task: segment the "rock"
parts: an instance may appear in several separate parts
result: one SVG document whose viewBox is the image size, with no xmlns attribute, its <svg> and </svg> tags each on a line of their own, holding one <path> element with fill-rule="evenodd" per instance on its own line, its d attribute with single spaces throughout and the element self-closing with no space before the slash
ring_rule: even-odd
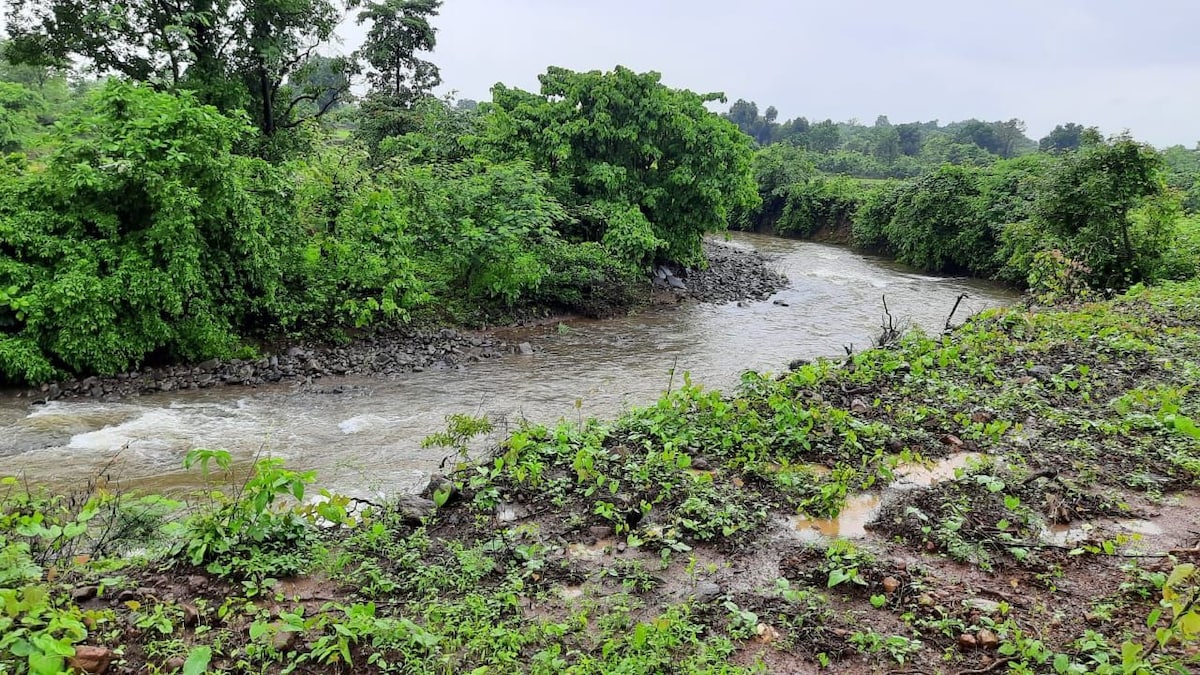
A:
<svg viewBox="0 0 1200 675">
<path fill-rule="evenodd" d="M 919 606 L 926 607 L 931 607 L 935 604 L 935 600 L 929 594 L 925 593 L 920 595 L 917 600 Z"/>
<path fill-rule="evenodd" d="M 894 577 L 888 576 L 883 579 L 881 583 L 883 589 L 886 594 L 890 595 L 900 588 L 901 582 Z"/>
<path fill-rule="evenodd" d="M 614 534 L 613 528 L 609 526 L 600 525 L 590 526 L 588 530 L 591 537 L 598 540 L 610 537 Z"/>
<path fill-rule="evenodd" d="M 970 651 L 978 647 L 978 642 L 975 636 L 968 633 L 964 633 L 959 636 L 957 640 L 957 645 L 960 651 Z"/>
<path fill-rule="evenodd" d="M 69 666 L 75 670 L 86 673 L 101 674 L 105 673 L 114 657 L 113 650 L 103 647 L 84 645 L 76 645 L 75 650 L 75 656 L 69 660 Z"/>
<path fill-rule="evenodd" d="M 95 597 L 98 592 L 98 587 L 94 585 L 76 587 L 72 592 L 72 599 L 77 603 L 85 602 Z"/>
<path fill-rule="evenodd" d="M 981 647 L 988 650 L 997 649 L 999 645 L 999 638 L 994 632 L 988 629 L 983 629 L 978 632 L 976 636 L 978 644 Z"/>
<path fill-rule="evenodd" d="M 208 581 L 207 577 L 198 574 L 188 575 L 187 580 L 186 580 L 189 587 L 194 590 L 203 588 L 207 585 Z"/>
<path fill-rule="evenodd" d="M 711 465 L 707 459 L 700 456 L 696 456 L 691 459 L 691 468 L 700 471 L 707 471 L 711 470 Z"/>
<path fill-rule="evenodd" d="M 220 360 L 213 358 L 215 359 L 210 359 L 197 364 L 197 368 L 203 371 L 211 371 L 217 369 L 221 364 Z"/>
<path fill-rule="evenodd" d="M 785 307 L 789 307 L 790 305 L 786 302 L 782 300 L 777 299 L 775 300 L 774 300 L 772 304 L 778 306 Z"/>
<path fill-rule="evenodd" d="M 421 495 L 427 499 L 432 500 L 437 499 L 439 494 L 444 496 L 443 504 L 448 504 L 457 500 L 460 495 L 457 487 L 451 480 L 440 474 L 433 474 L 430 478 L 429 482 Z"/>
<path fill-rule="evenodd" d="M 496 517 L 498 522 L 505 523 L 511 523 L 529 517 L 531 513 L 527 507 L 519 504 L 506 504 L 499 504 L 496 509 Z"/>
<path fill-rule="evenodd" d="M 940 438 L 940 442 L 946 445 L 953 447 L 958 447 L 963 445 L 963 441 L 955 435 L 951 434 L 947 434 Z"/>
<path fill-rule="evenodd" d="M 414 524 L 419 523 L 432 516 L 436 513 L 437 507 L 433 501 L 416 495 L 406 495 L 398 499 L 396 503 L 396 508 L 404 520 Z"/>
<path fill-rule="evenodd" d="M 971 418 L 974 423 L 981 424 L 985 424 L 992 421 L 996 418 L 992 413 L 985 411 L 978 411 L 973 414 Z"/>
<path fill-rule="evenodd" d="M 679 290 L 686 290 L 686 285 L 677 277 L 673 275 L 669 275 L 666 280 L 670 287 Z"/>
<path fill-rule="evenodd" d="M 164 662 L 163 666 L 163 670 L 168 673 L 174 673 L 182 670 L 186 662 L 184 658 L 176 656 L 171 658 Z"/>
<path fill-rule="evenodd" d="M 850 410 L 856 414 L 866 414 L 871 410 L 870 406 L 861 398 L 854 398 L 851 403 Z"/>
<path fill-rule="evenodd" d="M 616 544 L 616 553 L 622 553 L 626 550 L 627 546 L 626 542 L 621 541 Z"/>
<path fill-rule="evenodd" d="M 721 588 L 717 583 L 708 580 L 698 582 L 693 593 L 694 600 L 699 603 L 704 604 L 712 602 L 718 599 L 722 596 L 723 592 Z"/>
<path fill-rule="evenodd" d="M 529 356 L 535 354 L 531 344 L 528 342 L 523 342 L 518 345 L 518 353 L 525 356 Z"/>
<path fill-rule="evenodd" d="M 770 625 L 763 623 L 759 623 L 756 627 L 756 639 L 760 642 L 766 644 L 770 644 L 777 641 L 780 636 L 778 631 Z"/>
<path fill-rule="evenodd" d="M 997 602 L 977 597 L 972 597 L 963 601 L 963 605 L 969 609 L 973 609 L 985 614 L 993 614 L 999 611 L 1001 605 Z"/>
<path fill-rule="evenodd" d="M 127 589 L 122 591 L 117 595 L 116 600 L 122 603 L 132 601 L 138 598 L 137 592 Z"/>
<path fill-rule="evenodd" d="M 285 630 L 283 624 L 277 623 L 273 625 L 276 631 L 272 637 L 272 645 L 276 651 L 283 653 L 290 651 L 295 644 L 298 636 L 295 631 Z"/>
<path fill-rule="evenodd" d="M 199 622 L 199 613 L 195 605 L 188 603 L 181 603 L 180 607 L 182 611 L 184 625 L 188 627 L 195 627 Z"/>
<path fill-rule="evenodd" d="M 1054 371 L 1050 367 L 1042 365 L 1037 365 L 1028 369 L 1027 372 L 1036 379 L 1044 381 L 1051 379 L 1054 375 Z"/>
</svg>

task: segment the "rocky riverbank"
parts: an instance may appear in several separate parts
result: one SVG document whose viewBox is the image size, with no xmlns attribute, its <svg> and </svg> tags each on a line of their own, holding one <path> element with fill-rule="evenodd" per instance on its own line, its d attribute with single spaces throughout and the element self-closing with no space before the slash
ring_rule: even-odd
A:
<svg viewBox="0 0 1200 675">
<path fill-rule="evenodd" d="M 48 384 L 36 389 L 11 390 L 8 394 L 39 401 L 83 397 L 110 400 L 145 394 L 202 389 L 227 385 L 253 386 L 282 382 L 308 383 L 326 376 L 391 376 L 405 373 L 466 367 L 471 363 L 499 357 L 506 353 L 532 353 L 528 344 L 510 344 L 488 332 L 469 332 L 453 328 L 436 328 L 368 334 L 342 346 L 291 345 L 255 359 L 211 359 L 200 363 L 149 367 L 111 377 L 84 377 Z M 655 277 L 655 284 L 670 292 L 675 300 L 719 303 L 746 300 L 765 300 L 788 283 L 787 277 L 771 268 L 769 260 L 757 252 L 707 241 L 704 248 L 710 262 L 708 269 L 690 270 L 674 267 Z"/>
<path fill-rule="evenodd" d="M 765 300 L 789 284 L 787 276 L 772 267 L 770 260 L 757 251 L 739 248 L 710 240 L 705 242 L 704 250 L 710 264 L 707 269 L 674 271 L 684 286 L 677 290 L 680 294 L 700 302 L 721 303 L 750 300 L 757 301 Z M 657 283 L 669 282 L 661 279 Z"/>
</svg>

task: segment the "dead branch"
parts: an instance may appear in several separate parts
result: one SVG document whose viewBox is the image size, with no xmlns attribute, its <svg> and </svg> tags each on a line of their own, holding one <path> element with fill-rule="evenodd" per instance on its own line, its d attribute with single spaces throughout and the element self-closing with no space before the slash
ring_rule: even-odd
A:
<svg viewBox="0 0 1200 675">
<path fill-rule="evenodd" d="M 956 300 L 950 313 L 945 322 L 945 330 L 948 331 L 952 330 L 952 325 L 951 323 L 954 316 L 962 301 L 970 296 L 965 292 L 960 294 Z"/>
</svg>

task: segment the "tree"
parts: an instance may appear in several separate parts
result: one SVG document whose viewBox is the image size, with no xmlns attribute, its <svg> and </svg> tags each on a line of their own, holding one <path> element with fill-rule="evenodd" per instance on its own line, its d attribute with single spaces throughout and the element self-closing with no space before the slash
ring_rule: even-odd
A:
<svg viewBox="0 0 1200 675">
<path fill-rule="evenodd" d="M 1080 125 L 1072 122 L 1065 125 L 1056 125 L 1055 129 L 1039 141 L 1039 150 L 1043 152 L 1056 152 L 1073 151 L 1079 149 L 1083 143 L 1085 133 L 1088 129 Z"/>
<path fill-rule="evenodd" d="M 897 125 L 896 129 L 899 139 L 899 149 L 902 154 L 909 157 L 914 157 L 920 154 L 922 146 L 924 133 L 919 122 L 914 122 Z"/>
<path fill-rule="evenodd" d="M 349 102 L 351 81 L 348 72 L 350 68 L 344 58 L 330 57 L 318 55 L 310 60 L 290 77 L 288 84 L 298 100 L 298 108 L 303 107 L 310 117 L 322 115 L 326 112 L 335 110 Z"/>
<path fill-rule="evenodd" d="M 1088 146 L 1079 152 L 1068 154 L 1047 177 L 1034 204 L 1034 215 L 1037 222 L 1070 243 L 1067 253 L 1090 267 L 1093 286 L 1117 288 L 1149 278 L 1169 239 L 1170 231 L 1163 222 L 1153 221 L 1140 228 L 1135 228 L 1130 212 L 1147 202 L 1168 197 L 1160 172 L 1163 158 L 1152 148 L 1123 136 L 1109 142 Z"/>
<path fill-rule="evenodd" d="M 268 137 L 303 122 L 298 114 L 301 104 L 315 100 L 316 95 L 286 85 L 290 77 L 301 72 L 317 55 L 316 48 L 330 39 L 342 15 L 331 0 L 13 0 L 7 15 L 12 43 L 8 54 L 16 63 L 60 65 L 76 58 L 96 74 L 117 74 L 163 91 L 195 91 L 201 101 L 225 112 L 245 108 L 262 134 Z M 352 63 L 344 59 L 338 62 L 350 72 Z"/>
<path fill-rule="evenodd" d="M 760 117 L 757 104 L 753 102 L 748 102 L 743 99 L 739 99 L 731 107 L 728 113 L 724 115 L 727 119 L 737 125 L 742 132 L 753 138 L 760 145 L 769 145 L 772 141 L 779 126 L 776 122 L 778 111 L 772 106 L 767 108 L 766 115 Z"/>
<path fill-rule="evenodd" d="M 377 158 L 379 145 L 383 139 L 403 135 L 413 129 L 413 107 L 431 92 L 441 81 L 438 67 L 419 57 L 420 53 L 432 51 L 436 45 L 436 32 L 429 19 L 436 15 L 441 4 L 440 0 L 382 0 L 369 3 L 358 16 L 358 24 L 370 23 L 371 27 L 359 53 L 369 66 L 368 75 L 371 89 L 361 108 L 361 120 L 358 133 Z"/>
<path fill-rule="evenodd" d="M 383 0 L 369 3 L 357 18 L 359 24 L 367 23 L 371 25 L 360 53 L 369 66 L 368 79 L 372 87 L 372 94 L 411 104 L 428 93 L 441 82 L 439 70 L 435 65 L 420 58 L 419 53 L 432 51 L 436 45 L 436 31 L 430 23 L 430 18 L 437 15 L 442 0 Z"/>
<path fill-rule="evenodd" d="M 806 135 L 808 149 L 821 153 L 830 153 L 837 149 L 841 143 L 841 133 L 837 124 L 830 119 L 811 125 Z"/>
<path fill-rule="evenodd" d="M 875 157 L 886 164 L 892 163 L 900 154 L 900 136 L 898 131 L 890 122 L 886 116 L 879 115 L 872 130 L 871 149 Z"/>
<path fill-rule="evenodd" d="M 658 72 L 639 74 L 621 66 L 610 72 L 577 72 L 554 67 L 539 77 L 542 86 L 539 95 L 497 84 L 483 118 L 482 147 L 498 158 L 524 158 L 551 176 L 557 197 L 580 221 L 571 234 L 578 239 L 599 241 L 629 264 L 646 265 L 663 259 L 698 265 L 702 260 L 701 238 L 705 232 L 725 229 L 731 210 L 755 204 L 757 195 L 751 170 L 752 143 L 734 124 L 706 110 L 705 103 L 722 99 L 721 94 L 702 94 L 665 87 Z"/>
</svg>

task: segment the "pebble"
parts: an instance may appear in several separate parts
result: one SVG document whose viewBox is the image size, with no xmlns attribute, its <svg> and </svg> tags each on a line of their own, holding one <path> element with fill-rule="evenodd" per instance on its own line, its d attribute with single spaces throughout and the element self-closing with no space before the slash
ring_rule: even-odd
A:
<svg viewBox="0 0 1200 675">
<path fill-rule="evenodd" d="M 999 638 L 994 632 L 988 629 L 982 629 L 976 635 L 977 641 L 980 647 L 991 650 L 999 647 Z"/>
<path fill-rule="evenodd" d="M 75 654 L 69 661 L 69 666 L 76 671 L 101 675 L 106 672 L 114 657 L 114 653 L 110 648 L 86 645 L 76 645 Z"/>
</svg>

